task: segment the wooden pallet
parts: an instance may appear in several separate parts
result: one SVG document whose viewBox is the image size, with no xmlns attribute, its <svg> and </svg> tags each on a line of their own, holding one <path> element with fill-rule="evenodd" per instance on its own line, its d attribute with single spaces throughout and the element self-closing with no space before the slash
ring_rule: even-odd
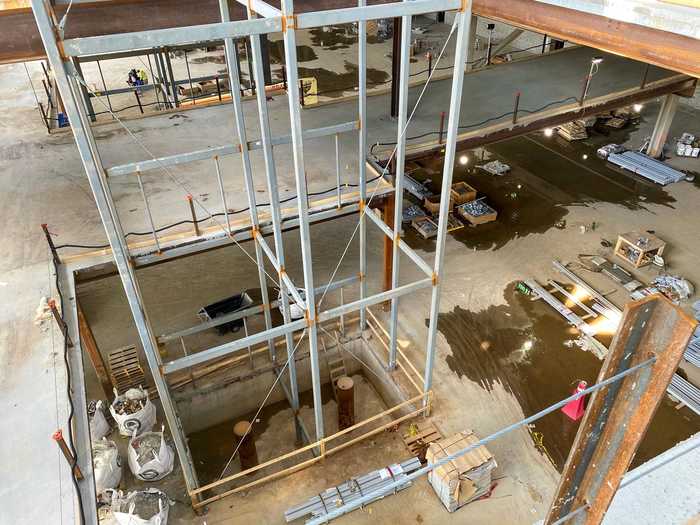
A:
<svg viewBox="0 0 700 525">
<path fill-rule="evenodd" d="M 405 445 L 412 454 L 421 460 L 421 462 L 425 462 L 425 457 L 428 446 L 432 443 L 438 441 L 444 437 L 443 435 L 432 422 L 423 422 L 421 423 L 412 423 L 409 427 L 409 431 L 402 436 Z"/>
<path fill-rule="evenodd" d="M 132 345 L 111 351 L 108 355 L 108 362 L 112 383 L 120 394 L 131 388 L 146 387 L 145 375 L 140 363 L 135 345 Z"/>
</svg>

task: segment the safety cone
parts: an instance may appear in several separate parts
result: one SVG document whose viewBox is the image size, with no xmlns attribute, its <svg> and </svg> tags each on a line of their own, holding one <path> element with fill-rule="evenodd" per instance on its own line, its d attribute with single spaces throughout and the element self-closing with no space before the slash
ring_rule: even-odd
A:
<svg viewBox="0 0 700 525">
<path fill-rule="evenodd" d="M 585 395 L 579 398 L 571 401 L 564 406 L 561 411 L 574 421 L 578 421 L 583 415 L 585 411 Z M 587 385 L 586 381 L 580 381 L 577 387 L 572 394 L 576 394 L 586 389 Z"/>
</svg>

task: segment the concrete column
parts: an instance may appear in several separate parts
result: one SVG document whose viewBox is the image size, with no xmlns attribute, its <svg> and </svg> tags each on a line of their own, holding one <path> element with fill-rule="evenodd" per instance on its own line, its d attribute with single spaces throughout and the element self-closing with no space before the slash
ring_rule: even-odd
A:
<svg viewBox="0 0 700 525">
<path fill-rule="evenodd" d="M 475 48 L 477 40 L 477 30 L 478 18 L 476 15 L 472 15 L 471 18 L 470 26 L 472 29 L 469 34 L 469 40 L 467 52 L 466 67 L 467 71 L 473 69 L 476 64 L 474 64 L 475 56 Z"/>
<path fill-rule="evenodd" d="M 664 98 L 652 133 L 646 154 L 654 158 L 659 158 L 663 152 L 663 147 L 667 140 L 669 131 L 678 105 L 678 95 L 674 94 L 669 94 Z"/>
</svg>

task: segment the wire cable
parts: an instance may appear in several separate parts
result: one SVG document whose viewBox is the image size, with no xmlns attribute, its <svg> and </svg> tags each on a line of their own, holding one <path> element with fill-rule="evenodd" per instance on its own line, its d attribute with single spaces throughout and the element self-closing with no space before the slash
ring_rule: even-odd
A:
<svg viewBox="0 0 700 525">
<path fill-rule="evenodd" d="M 232 461 L 235 457 L 239 449 L 246 437 L 251 431 L 253 426 L 257 420 L 259 415 L 277 384 L 283 375 L 284 371 L 293 359 L 296 351 L 303 340 L 308 330 L 305 328 L 299 340 L 289 355 L 283 367 L 276 376 L 275 380 L 268 391 L 263 401 L 256 412 L 243 436 L 240 439 L 231 456 L 227 462 L 218 479 L 221 480 Z"/>
<path fill-rule="evenodd" d="M 124 129 L 140 148 L 150 156 L 165 172 L 170 178 L 186 192 L 199 207 L 203 209 L 208 216 L 206 220 L 212 219 L 220 228 L 241 250 L 255 265 L 261 269 L 264 273 L 275 285 L 279 286 L 279 284 L 267 271 L 264 266 L 257 265 L 259 264 L 250 254 L 220 222 L 215 219 L 213 215 L 201 201 L 194 196 L 192 191 L 171 172 L 166 165 L 153 154 L 146 145 L 142 143 L 128 127 L 123 123 L 119 117 L 106 106 L 102 101 L 98 99 L 101 105 L 111 113 L 113 117 Z M 93 93 L 83 78 L 76 72 L 73 77 L 89 91 Z"/>
</svg>

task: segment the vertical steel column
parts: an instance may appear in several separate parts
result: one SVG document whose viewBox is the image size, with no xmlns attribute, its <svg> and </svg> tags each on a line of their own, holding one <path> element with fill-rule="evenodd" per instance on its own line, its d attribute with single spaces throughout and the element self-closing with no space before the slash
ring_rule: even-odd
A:
<svg viewBox="0 0 700 525">
<path fill-rule="evenodd" d="M 398 116 L 398 109 L 399 97 L 398 93 L 400 89 L 399 81 L 400 69 L 398 57 L 400 52 L 400 39 L 399 35 L 401 31 L 401 18 L 396 16 L 393 20 L 392 51 L 392 63 L 391 86 L 390 116 L 394 118 Z"/>
<path fill-rule="evenodd" d="M 474 57 L 476 49 L 477 39 L 478 16 L 472 14 L 470 21 L 470 26 L 472 29 L 469 36 L 467 53 L 466 58 L 466 69 L 470 70 L 474 68 L 476 64 L 476 60 Z M 456 68 L 456 62 L 455 65 Z"/>
<path fill-rule="evenodd" d="M 436 350 L 436 335 L 439 310 L 440 296 L 446 239 L 450 195 L 453 173 L 462 96 L 464 76 L 464 71 L 460 68 L 455 67 L 453 74 L 450 103 L 441 192 L 440 211 L 434 266 L 433 283 L 429 321 L 428 336 L 424 377 L 424 392 L 430 391 L 432 386 L 432 374 Z M 457 36 L 454 63 L 463 64 L 466 58 L 468 44 L 470 40 L 472 1 L 468 0 L 463 10 L 457 13 L 459 26 Z M 423 403 L 427 410 L 429 401 L 426 396 Z"/>
<path fill-rule="evenodd" d="M 248 142 L 241 97 L 239 72 L 238 68 L 236 44 L 231 38 L 224 39 L 225 47 L 225 54 L 228 68 L 230 89 L 240 147 L 242 163 L 251 223 L 255 232 L 259 231 L 259 224 L 249 151 L 246 146 Z M 266 327 L 268 331 L 272 326 L 270 307 L 270 301 L 264 267 L 264 257 L 259 242 L 254 242 L 261 291 L 262 301 L 265 306 L 264 313 Z M 221 18 L 223 22 L 229 22 L 230 18 L 227 0 L 219 0 Z M 276 362 L 276 355 L 274 342 L 271 338 L 268 342 L 270 357 L 271 361 Z"/>
<path fill-rule="evenodd" d="M 643 368 L 633 376 L 627 377 L 593 393 L 590 399 L 562 473 L 558 488 L 544 523 L 553 525 L 581 507 L 587 508 L 586 512 L 571 518 L 568 523 L 580 525 L 593 525 L 600 524 L 635 454 L 676 370 L 697 322 L 659 293 L 627 304 L 618 328 L 596 382 L 600 383 L 639 365 L 653 356 L 657 359 L 652 366 Z"/>
<path fill-rule="evenodd" d="M 392 256 L 392 289 L 398 288 L 399 283 L 400 253 L 399 246 L 399 238 L 401 233 L 402 219 L 403 185 L 405 166 L 406 142 L 406 132 L 408 105 L 408 93 L 410 65 L 411 26 L 412 16 L 403 16 L 401 22 L 401 59 L 399 85 L 398 127 L 396 152 L 394 162 L 395 167 L 394 186 L 395 203 L 394 208 L 394 222 Z M 391 302 L 390 334 L 389 355 L 387 366 L 389 370 L 396 367 L 398 307 L 399 297 L 394 297 Z"/>
<path fill-rule="evenodd" d="M 679 99 L 678 95 L 674 94 L 668 94 L 663 99 L 655 125 L 653 129 L 647 150 L 647 155 L 654 158 L 658 158 L 662 156 L 664 146 L 667 140 L 669 131 L 675 115 Z"/>
<path fill-rule="evenodd" d="M 171 87 L 172 95 L 175 107 L 179 106 L 177 90 L 177 86 L 174 75 L 171 62 L 170 55 L 168 48 L 162 48 L 165 55 L 165 63 L 167 67 L 167 72 L 169 76 L 169 82 Z"/>
<path fill-rule="evenodd" d="M 96 118 L 94 109 L 89 92 L 85 86 L 81 86 L 81 91 L 83 95 L 84 101 L 91 119 L 91 121 L 95 122 Z M 74 57 L 72 62 L 77 72 L 81 78 L 85 78 L 84 77 L 80 64 L 80 57 Z"/>
<path fill-rule="evenodd" d="M 358 21 L 358 96 L 359 106 L 358 111 L 359 129 L 358 150 L 359 200 L 360 204 L 359 215 L 360 226 L 359 224 L 360 274 L 360 299 L 364 299 L 367 294 L 367 275 L 366 220 L 365 214 L 366 198 L 366 163 L 367 141 L 367 88 L 366 81 L 367 77 L 366 68 L 367 59 L 366 55 L 367 25 L 366 21 Z M 366 308 L 360 308 L 360 331 L 364 330 L 366 326 Z M 358 0 L 358 6 L 363 8 L 366 4 L 366 0 Z"/>
<path fill-rule="evenodd" d="M 285 267 L 285 253 L 282 234 L 279 192 L 277 182 L 277 177 L 273 151 L 266 94 L 264 89 L 256 89 L 255 93 L 258 109 L 262 148 L 264 158 L 271 214 L 272 218 L 276 257 L 282 270 L 279 275 L 281 292 L 282 312 L 285 324 L 291 322 L 289 295 L 291 291 L 284 291 L 286 285 L 283 281 L 282 273 Z M 294 414 L 297 437 L 297 442 L 302 442 L 303 432 L 298 418 L 299 404 L 299 396 L 297 380 L 296 361 L 291 354 L 294 349 L 292 333 L 288 332 L 286 338 L 291 403 Z M 253 34 L 250 38 L 250 52 L 248 59 L 256 86 L 264 86 L 264 61 L 262 54 L 260 37 Z M 254 14 L 248 8 L 248 18 L 255 18 Z"/>
<path fill-rule="evenodd" d="M 299 99 L 299 85 L 295 29 L 296 23 L 296 18 L 293 13 L 293 0 L 282 0 L 282 12 L 285 19 L 283 26 L 283 32 L 285 52 L 285 61 L 288 78 L 288 96 L 295 176 L 296 181 L 299 224 L 307 308 L 306 316 L 308 327 L 316 436 L 319 440 L 324 437 L 323 412 L 319 364 L 316 303 L 314 293 L 314 284 L 311 254 L 311 245 L 308 216 L 302 130 Z"/>
<path fill-rule="evenodd" d="M 161 372 L 161 362 L 156 340 L 146 314 L 134 270 L 105 174 L 89 124 L 85 108 L 77 102 L 79 98 L 79 88 L 74 79 L 69 78 L 59 52 L 53 25 L 46 10 L 43 0 L 31 0 L 32 8 L 48 59 L 54 70 L 58 87 L 63 96 L 65 106 L 81 159 L 93 193 L 114 257 L 141 342 L 153 377 L 178 455 L 188 491 L 194 490 L 199 486 L 195 469 L 190 454 L 186 439 L 165 379 Z"/>
</svg>

